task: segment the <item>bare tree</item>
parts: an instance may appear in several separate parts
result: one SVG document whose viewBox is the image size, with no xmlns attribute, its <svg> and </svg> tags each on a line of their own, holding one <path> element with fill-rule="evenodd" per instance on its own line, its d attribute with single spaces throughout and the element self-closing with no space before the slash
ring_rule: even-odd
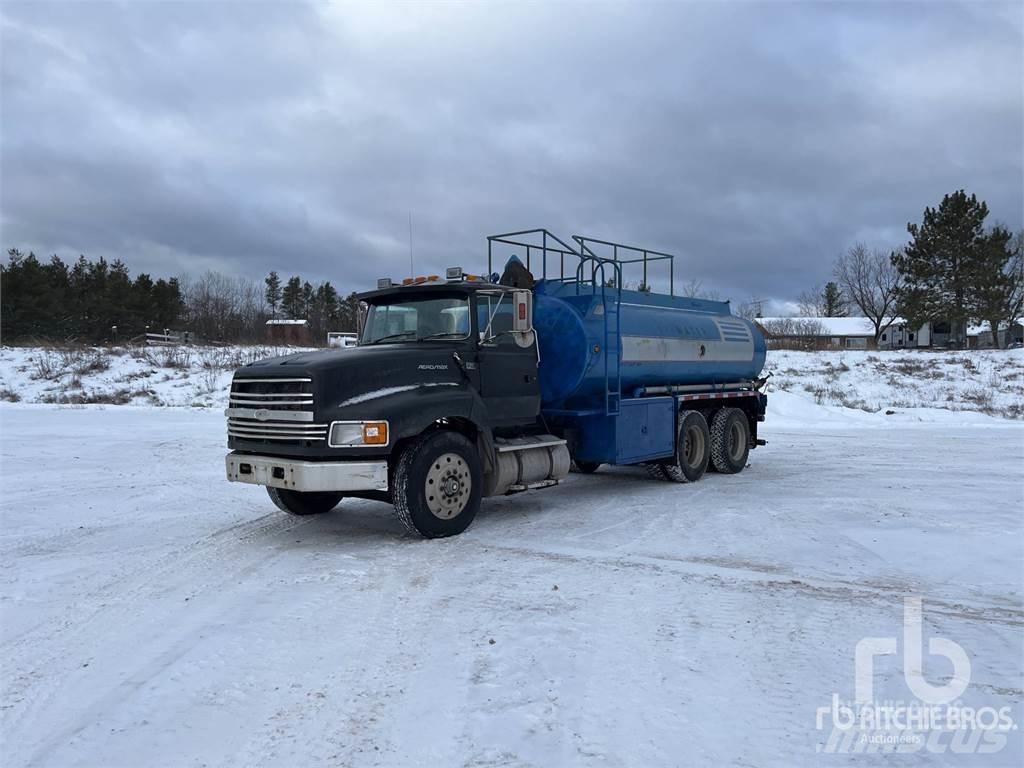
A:
<svg viewBox="0 0 1024 768">
<path fill-rule="evenodd" d="M 189 327 L 199 338 L 211 341 L 231 341 L 254 342 L 261 340 L 263 325 L 269 315 L 263 290 L 257 283 L 245 277 L 230 277 L 216 272 L 208 271 L 195 280 L 186 276 L 180 278 Z"/>
<path fill-rule="evenodd" d="M 716 291 L 705 289 L 701 280 L 697 278 L 693 278 L 682 285 L 677 292 L 679 296 L 690 298 L 694 298 L 721 301 L 720 294 Z"/>
<path fill-rule="evenodd" d="M 794 349 L 811 350 L 817 348 L 827 333 L 826 326 L 817 319 L 799 318 L 775 318 L 757 321 L 768 339 L 770 347 L 776 349 Z"/>
<path fill-rule="evenodd" d="M 803 291 L 797 299 L 800 315 L 804 317 L 822 317 L 827 315 L 824 298 L 824 291 L 823 286 L 819 286 L 807 291 Z"/>
<path fill-rule="evenodd" d="M 863 243 L 857 243 L 837 259 L 834 271 L 836 279 L 844 295 L 872 324 L 874 331 L 874 340 L 876 347 L 881 334 L 893 323 L 898 292 L 901 282 L 900 275 L 893 264 L 891 256 L 878 249 L 869 250 Z"/>
</svg>

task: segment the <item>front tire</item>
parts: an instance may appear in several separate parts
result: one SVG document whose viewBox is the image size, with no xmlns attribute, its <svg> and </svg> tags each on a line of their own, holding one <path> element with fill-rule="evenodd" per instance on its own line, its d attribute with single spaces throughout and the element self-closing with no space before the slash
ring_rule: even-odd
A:
<svg viewBox="0 0 1024 768">
<path fill-rule="evenodd" d="M 464 436 L 454 432 L 435 432 L 412 443 L 401 453 L 394 475 L 394 505 L 400 518 L 409 531 L 427 538 L 440 538 L 459 534 L 469 527 L 479 510 L 483 483 L 481 462 L 475 446 Z"/>
<path fill-rule="evenodd" d="M 577 460 L 572 463 L 576 472 L 584 474 L 591 474 L 597 471 L 602 466 L 602 462 L 584 461 Z"/>
<path fill-rule="evenodd" d="M 326 513 L 335 508 L 344 495 L 339 492 L 302 492 L 268 486 L 266 488 L 269 496 L 273 502 L 281 511 L 294 516 L 306 516 Z"/>
<path fill-rule="evenodd" d="M 739 473 L 745 468 L 749 454 L 750 429 L 746 414 L 743 410 L 736 408 L 722 408 L 713 417 L 711 427 L 711 459 L 717 472 L 724 474 L 732 474 Z"/>
</svg>

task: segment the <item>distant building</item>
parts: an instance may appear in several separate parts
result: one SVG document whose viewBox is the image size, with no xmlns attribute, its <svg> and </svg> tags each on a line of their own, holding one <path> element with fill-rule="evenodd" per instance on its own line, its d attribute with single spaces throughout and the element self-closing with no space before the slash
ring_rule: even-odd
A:
<svg viewBox="0 0 1024 768">
<path fill-rule="evenodd" d="M 916 329 L 910 328 L 902 318 L 896 318 L 880 335 L 876 347 L 872 322 L 864 317 L 776 317 L 772 318 L 758 318 L 754 321 L 761 327 L 771 348 L 796 349 L 879 349 L 946 348 L 955 341 L 948 322 L 927 323 Z M 994 346 L 989 325 L 966 327 L 966 348 L 990 348 Z M 1024 327 L 1019 320 L 1008 328 L 999 329 L 999 346 L 1004 348 L 1012 344 L 1024 343 Z"/>
<path fill-rule="evenodd" d="M 1024 344 L 1024 318 L 1019 318 L 1007 328 L 1000 327 L 998 331 L 999 343 L 999 348 L 1006 348 L 1011 346 Z M 987 323 L 980 326 L 969 326 L 967 330 L 968 340 L 974 340 L 978 343 L 970 346 L 993 347 L 991 328 Z"/>
<path fill-rule="evenodd" d="M 304 319 L 271 319 L 266 322 L 266 341 L 271 344 L 301 346 L 313 346 L 313 340 L 308 325 L 308 321 Z"/>
<path fill-rule="evenodd" d="M 765 335 L 770 347 L 800 349 L 892 349 L 929 347 L 932 343 L 930 328 L 927 324 L 917 329 L 912 329 L 900 318 L 896 318 L 881 334 L 876 345 L 874 339 L 874 326 L 867 317 L 776 317 L 755 319 Z"/>
</svg>

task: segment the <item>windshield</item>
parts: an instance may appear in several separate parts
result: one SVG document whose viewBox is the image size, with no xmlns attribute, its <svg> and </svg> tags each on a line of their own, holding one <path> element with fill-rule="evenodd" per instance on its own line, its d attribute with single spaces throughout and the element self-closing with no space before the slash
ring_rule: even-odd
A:
<svg viewBox="0 0 1024 768">
<path fill-rule="evenodd" d="M 470 334 L 469 302 L 465 296 L 448 296 L 436 298 L 397 298 L 389 303 L 374 303 L 369 306 L 360 343 L 364 344 L 425 340 L 447 340 L 468 338 Z"/>
</svg>

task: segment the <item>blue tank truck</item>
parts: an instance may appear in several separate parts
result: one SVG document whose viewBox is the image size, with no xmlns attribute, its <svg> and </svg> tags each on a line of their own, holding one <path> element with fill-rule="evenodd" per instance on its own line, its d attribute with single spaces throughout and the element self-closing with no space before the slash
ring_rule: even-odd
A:
<svg viewBox="0 0 1024 768">
<path fill-rule="evenodd" d="M 379 281 L 377 289 L 363 293 L 358 346 L 354 348 L 295 354 L 256 362 L 235 371 L 229 398 L 227 479 L 265 486 L 272 501 L 286 514 L 307 515 L 329 512 L 345 497 L 378 499 L 392 504 L 408 529 L 428 538 L 462 533 L 476 516 L 482 498 L 557 485 L 571 470 L 592 474 L 603 464 L 642 465 L 654 479 L 683 483 L 698 481 L 710 467 L 723 475 L 743 471 L 765 413 L 764 379 L 765 341 L 755 325 L 730 313 L 729 303 L 674 296 L 674 260 L 670 254 L 574 235 L 572 246 L 543 229 L 490 236 L 487 277 L 473 276 L 455 266 L 446 275 Z M 648 289 L 649 270 L 668 266 L 667 294 Z M 642 271 L 641 291 L 624 289 L 623 268 Z M 492 272 L 496 253 L 507 260 L 502 276 Z"/>
</svg>

